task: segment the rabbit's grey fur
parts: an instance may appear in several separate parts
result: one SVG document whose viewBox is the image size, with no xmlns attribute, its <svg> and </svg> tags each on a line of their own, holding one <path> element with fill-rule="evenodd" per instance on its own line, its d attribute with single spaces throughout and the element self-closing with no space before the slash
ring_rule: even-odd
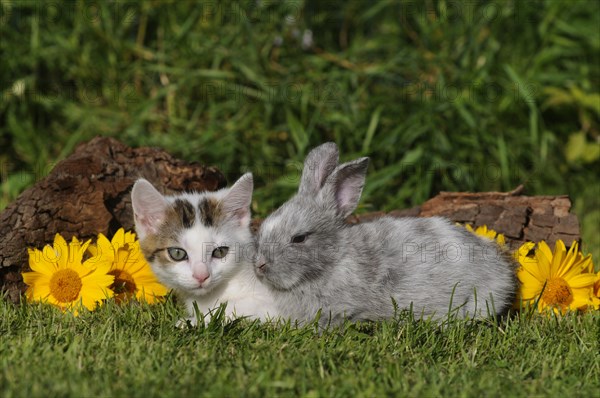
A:
<svg viewBox="0 0 600 398">
<path fill-rule="evenodd" d="M 447 316 L 450 310 L 459 317 L 479 317 L 505 313 L 511 304 L 517 287 L 513 263 L 508 255 L 493 241 L 475 235 L 443 218 L 396 218 L 386 217 L 367 223 L 348 225 L 344 220 L 355 209 L 361 194 L 368 163 L 367 157 L 337 166 L 338 153 L 335 144 L 328 143 L 314 149 L 307 157 L 298 193 L 263 222 L 258 234 L 258 248 L 255 269 L 257 276 L 272 289 L 281 315 L 302 321 L 311 321 L 322 308 L 321 324 L 339 324 L 345 318 L 352 320 L 377 320 L 395 316 L 394 301 L 400 309 L 413 308 L 415 316 L 436 319 Z M 304 236 L 304 241 L 292 243 L 293 236 Z"/>
</svg>

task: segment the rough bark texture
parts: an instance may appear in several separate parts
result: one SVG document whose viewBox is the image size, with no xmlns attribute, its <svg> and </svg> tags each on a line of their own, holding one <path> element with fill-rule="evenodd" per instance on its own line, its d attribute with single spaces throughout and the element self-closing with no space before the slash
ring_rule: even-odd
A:
<svg viewBox="0 0 600 398">
<path fill-rule="evenodd" d="M 225 187 L 226 181 L 224 175 L 216 169 L 175 159 L 162 150 L 150 148 L 132 149 L 111 138 L 96 138 L 80 147 L 68 158 L 58 164 L 46 178 L 24 192 L 0 214 L 0 289 L 11 301 L 18 302 L 25 288 L 21 276 L 21 271 L 28 269 L 26 248 L 31 247 L 41 248 L 52 241 L 57 231 L 68 240 L 75 235 L 82 239 L 92 238 L 100 233 L 110 236 L 119 228 L 133 229 L 133 219 L 129 194 L 134 181 L 141 177 L 148 179 L 158 188 L 169 192 L 187 190 L 210 191 Z M 471 224 L 475 226 L 485 225 L 505 235 L 509 244 L 513 248 L 525 241 L 546 240 L 552 247 L 557 239 L 562 239 L 567 245 L 580 240 L 578 218 L 569 212 L 571 203 L 567 196 L 520 196 L 522 186 L 512 192 L 464 193 L 443 192 L 417 208 L 393 211 L 387 214 L 394 217 L 419 216 L 444 216 L 456 222 Z M 365 222 L 386 215 L 381 211 L 347 218 L 349 223 Z M 260 225 L 260 219 L 253 222 L 254 231 Z"/>
<path fill-rule="evenodd" d="M 568 196 L 520 196 L 523 187 L 521 186 L 511 192 L 506 193 L 496 192 L 473 193 L 457 192 L 442 192 L 419 207 L 400 211 L 393 211 L 387 214 L 397 217 L 416 216 L 422 217 L 439 216 L 447 217 L 455 222 L 469 224 L 475 227 L 486 225 L 490 228 L 505 235 L 507 242 L 511 248 L 515 248 L 527 241 L 538 241 L 545 240 L 552 248 L 557 240 L 562 239 L 569 248 L 574 240 L 580 242 L 580 233 L 579 222 L 576 216 L 570 212 L 571 202 Z M 371 213 L 359 216 L 351 216 L 348 221 L 352 223 L 364 222 L 383 215 L 385 213 Z"/>
<path fill-rule="evenodd" d="M 73 154 L 56 166 L 48 176 L 24 192 L 0 214 L 0 288 L 10 300 L 17 302 L 24 287 L 20 272 L 28 268 L 27 247 L 41 247 L 52 242 L 55 234 L 59 233 L 68 240 L 74 235 L 82 239 L 92 238 L 100 233 L 110 236 L 119 228 L 133 229 L 133 220 L 129 192 L 136 179 L 142 177 L 150 181 L 158 188 L 174 191 L 189 190 L 218 190 L 226 185 L 225 176 L 217 169 L 175 159 L 163 150 L 145 147 L 133 149 L 114 139 L 98 137 L 78 147 Z"/>
</svg>

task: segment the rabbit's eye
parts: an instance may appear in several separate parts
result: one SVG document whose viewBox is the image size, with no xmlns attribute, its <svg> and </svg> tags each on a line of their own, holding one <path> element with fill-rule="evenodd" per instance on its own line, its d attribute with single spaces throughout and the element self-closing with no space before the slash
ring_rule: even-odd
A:
<svg viewBox="0 0 600 398">
<path fill-rule="evenodd" d="M 292 237 L 291 242 L 292 243 L 301 243 L 305 241 L 306 240 L 307 234 L 300 234 Z"/>
<path fill-rule="evenodd" d="M 188 257 L 186 251 L 183 249 L 175 247 L 171 247 L 167 249 L 167 251 L 169 256 L 173 261 L 177 261 L 177 262 L 186 260 Z"/>
<path fill-rule="evenodd" d="M 221 259 L 227 255 L 229 247 L 225 246 L 222 246 L 215 248 L 212 253 L 212 257 Z"/>
</svg>

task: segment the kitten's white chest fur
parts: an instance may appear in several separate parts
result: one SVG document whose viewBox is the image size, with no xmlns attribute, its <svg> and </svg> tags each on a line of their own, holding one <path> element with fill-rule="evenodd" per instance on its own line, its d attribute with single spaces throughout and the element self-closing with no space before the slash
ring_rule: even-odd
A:
<svg viewBox="0 0 600 398">
<path fill-rule="evenodd" d="M 194 325 L 197 323 L 194 304 L 197 306 L 199 311 L 206 316 L 204 320 L 207 324 L 211 317 L 211 313 L 223 303 L 227 303 L 225 314 L 228 318 L 246 317 L 253 318 L 257 318 L 263 321 L 276 318 L 278 314 L 272 295 L 268 288 L 263 284 L 257 280 L 251 267 L 245 267 L 231 277 L 228 281 L 223 283 L 212 291 L 204 295 L 189 295 L 184 293 L 180 293 L 180 297 L 184 300 L 187 311 L 191 316 L 187 319 Z"/>
</svg>

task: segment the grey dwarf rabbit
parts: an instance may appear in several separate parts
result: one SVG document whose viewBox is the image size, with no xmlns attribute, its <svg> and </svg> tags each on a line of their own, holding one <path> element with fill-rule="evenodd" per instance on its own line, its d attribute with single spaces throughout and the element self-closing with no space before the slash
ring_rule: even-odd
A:
<svg viewBox="0 0 600 398">
<path fill-rule="evenodd" d="M 355 225 L 346 224 L 345 220 L 357 206 L 364 184 L 369 158 L 361 158 L 338 166 L 338 150 L 334 143 L 326 143 L 311 151 L 305 161 L 298 193 L 265 220 L 259 229 L 255 273 L 261 281 L 271 288 L 280 314 L 302 322 L 314 319 L 318 311 L 322 308 L 321 325 L 340 324 L 345 317 L 349 320 L 377 320 L 394 317 L 396 303 L 399 309 L 412 308 L 416 318 L 441 319 L 451 313 L 459 317 L 480 317 L 502 314 L 508 310 L 514 298 L 517 286 L 513 262 L 495 242 L 479 237 L 443 218 L 400 218 L 384 217 L 374 221 Z"/>
</svg>

